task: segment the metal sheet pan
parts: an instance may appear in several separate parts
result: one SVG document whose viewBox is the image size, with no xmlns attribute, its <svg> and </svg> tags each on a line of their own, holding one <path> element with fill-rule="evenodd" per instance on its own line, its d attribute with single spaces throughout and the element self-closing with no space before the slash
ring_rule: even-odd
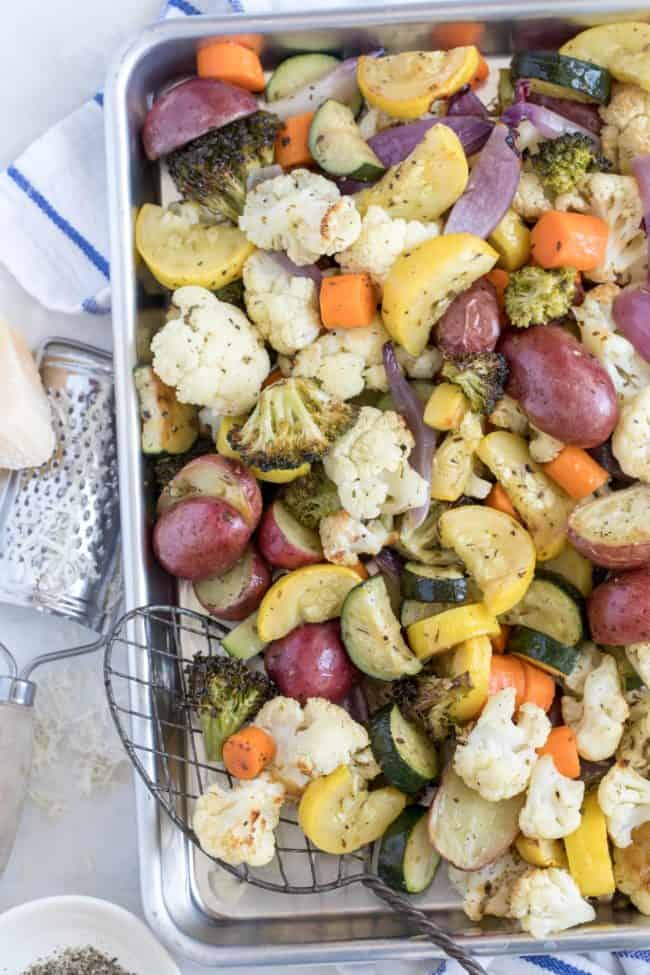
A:
<svg viewBox="0 0 650 975">
<path fill-rule="evenodd" d="M 152 27 L 122 50 L 109 73 L 106 100 L 106 124 L 111 220 L 114 351 L 125 581 L 127 609 L 175 597 L 171 584 L 152 559 L 149 546 L 151 500 L 147 491 L 147 471 L 139 449 L 140 432 L 132 369 L 146 354 L 150 334 L 164 319 L 164 298 L 146 271 L 134 260 L 133 235 L 135 212 L 142 203 L 159 199 L 158 171 L 144 159 L 138 136 L 152 93 L 170 77 L 192 70 L 197 41 L 203 37 L 246 30 L 265 35 L 264 62 L 269 68 L 289 52 L 325 49 L 354 53 L 383 46 L 388 52 L 432 46 L 432 26 L 443 21 L 478 21 L 484 25 L 482 50 L 496 59 L 520 48 L 557 44 L 581 27 L 609 17 L 650 20 L 650 6 L 644 3 L 589 0 L 537 3 L 461 3 L 445 0 L 437 4 L 420 3 L 386 10 L 380 7 L 281 16 L 178 19 Z M 208 965 L 297 965 L 397 959 L 437 958 L 437 951 L 425 941 L 410 936 L 404 923 L 359 886 L 330 894 L 301 896 L 278 895 L 251 888 L 236 892 L 172 825 L 142 784 L 137 782 L 137 811 L 143 902 L 147 918 L 163 941 L 189 959 Z M 633 911 L 615 912 L 603 904 L 595 924 L 540 942 L 516 931 L 511 923 L 492 919 L 480 927 L 466 919 L 442 872 L 439 881 L 416 901 L 461 942 L 483 955 L 644 947 L 650 944 L 650 920 Z"/>
</svg>

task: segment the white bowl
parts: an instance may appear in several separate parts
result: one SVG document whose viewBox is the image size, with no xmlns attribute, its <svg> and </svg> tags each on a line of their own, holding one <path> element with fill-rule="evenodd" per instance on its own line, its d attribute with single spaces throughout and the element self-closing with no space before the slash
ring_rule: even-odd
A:
<svg viewBox="0 0 650 975">
<path fill-rule="evenodd" d="M 158 942 L 144 923 L 126 910 L 104 900 L 79 896 L 60 896 L 28 902 L 0 915 L 0 972 L 4 975 L 23 975 L 24 971 L 40 959 L 46 959 L 56 952 L 67 948 L 91 946 L 117 960 L 126 972 L 136 975 L 181 975 L 179 968 L 168 953 Z"/>
</svg>

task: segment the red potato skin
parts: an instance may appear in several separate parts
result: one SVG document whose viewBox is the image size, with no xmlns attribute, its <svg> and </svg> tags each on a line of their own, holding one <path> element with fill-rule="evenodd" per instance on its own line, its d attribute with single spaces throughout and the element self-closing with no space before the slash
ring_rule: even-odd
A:
<svg viewBox="0 0 650 975">
<path fill-rule="evenodd" d="M 239 511 L 221 499 L 202 497 L 195 497 L 183 500 L 164 512 L 157 520 L 153 534 L 153 548 L 159 562 L 172 575 L 192 581 L 198 581 L 212 575 L 223 575 L 241 558 L 250 537 L 250 530 Z"/>
<path fill-rule="evenodd" d="M 599 644 L 616 646 L 650 640 L 650 567 L 619 574 L 596 587 L 586 603 L 592 639 Z"/>
<path fill-rule="evenodd" d="M 259 485 L 253 474 L 240 462 L 214 453 L 196 458 L 184 466 L 165 488 L 158 501 L 157 513 L 160 515 L 179 502 L 190 497 L 205 496 L 223 500 L 240 512 L 250 529 L 251 534 L 255 530 L 262 514 L 263 502 Z"/>
<path fill-rule="evenodd" d="M 334 703 L 340 703 L 351 691 L 360 678 L 360 674 L 349 658 L 340 637 L 340 625 L 338 619 L 322 623 L 308 623 L 296 628 L 285 637 L 270 643 L 265 652 L 264 658 L 267 674 L 278 686 L 282 694 L 304 703 L 311 697 L 322 697 Z"/>
<path fill-rule="evenodd" d="M 283 531 L 277 519 L 277 501 L 266 507 L 261 519 L 257 534 L 257 542 L 264 557 L 274 567 L 282 568 L 291 570 L 323 561 L 322 553 L 312 551 L 298 547 Z"/>
<path fill-rule="evenodd" d="M 480 279 L 454 300 L 437 324 L 437 343 L 441 350 L 452 357 L 494 350 L 498 342 L 501 330 L 500 323 L 500 314 L 495 289 L 491 282 L 484 279 Z"/>
<path fill-rule="evenodd" d="M 608 545 L 590 541 L 576 532 L 568 521 L 567 538 L 577 551 L 596 565 L 613 570 L 635 569 L 650 564 L 650 542 L 637 544 L 617 545 Z"/>
<path fill-rule="evenodd" d="M 585 448 L 598 446 L 609 438 L 618 420 L 618 406 L 616 392 L 611 379 L 601 364 L 571 335 L 560 326 L 550 324 L 516 331 L 510 330 L 500 342 L 499 350 L 506 358 L 510 371 L 506 392 L 519 402 L 531 421 L 541 430 L 565 443 Z"/>
<path fill-rule="evenodd" d="M 190 142 L 212 129 L 218 128 L 241 117 L 251 114 L 257 110 L 256 100 L 250 92 L 220 80 L 208 78 L 192 78 L 166 90 L 156 101 L 148 113 L 142 131 L 142 139 L 145 152 L 148 158 L 153 161 Z"/>
<path fill-rule="evenodd" d="M 199 601 L 210 614 L 220 619 L 230 621 L 240 621 L 245 619 L 258 608 L 271 583 L 271 571 L 259 552 L 251 545 L 252 554 L 250 572 L 242 589 L 235 600 L 228 607 L 215 606 L 205 599 L 205 592 L 195 589 L 195 593 Z M 209 582 L 209 580 L 203 580 L 204 583 Z"/>
</svg>

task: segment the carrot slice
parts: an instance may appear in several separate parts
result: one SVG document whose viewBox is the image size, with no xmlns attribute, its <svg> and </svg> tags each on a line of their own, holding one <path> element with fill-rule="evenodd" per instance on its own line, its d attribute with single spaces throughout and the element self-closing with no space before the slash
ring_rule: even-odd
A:
<svg viewBox="0 0 650 975">
<path fill-rule="evenodd" d="M 500 624 L 500 631 L 497 636 L 491 637 L 491 642 L 493 653 L 502 654 L 504 653 L 507 646 L 511 628 L 505 624 Z"/>
<path fill-rule="evenodd" d="M 372 281 L 368 273 L 334 275 L 323 279 L 320 290 L 320 308 L 323 325 L 328 329 L 364 327 L 371 324 L 376 314 L 377 300 Z"/>
<path fill-rule="evenodd" d="M 569 266 L 581 271 L 593 270 L 604 260 L 608 237 L 608 224 L 598 217 L 578 213 L 555 211 L 548 211 L 542 215 L 531 232 L 531 253 L 536 263 L 545 269 L 551 269 Z"/>
<path fill-rule="evenodd" d="M 365 580 L 369 578 L 369 575 L 365 565 L 360 559 L 353 565 L 349 567 L 359 575 L 360 579 Z"/>
<path fill-rule="evenodd" d="M 476 22 L 468 22 L 458 21 L 454 22 L 437 24 L 432 31 L 432 38 L 433 46 L 445 50 L 465 46 L 478 45 L 484 35 L 485 29 L 484 24 Z"/>
<path fill-rule="evenodd" d="M 552 729 L 545 744 L 537 750 L 540 756 L 548 754 L 553 757 L 558 772 L 566 777 L 574 779 L 580 776 L 581 769 L 575 733 L 572 729 L 566 726 L 559 726 Z"/>
<path fill-rule="evenodd" d="M 480 88 L 485 82 L 489 75 L 489 66 L 486 60 L 481 55 L 478 67 L 474 76 L 469 83 L 471 88 L 474 89 Z"/>
<path fill-rule="evenodd" d="M 297 166 L 305 166 L 314 162 L 309 147 L 309 131 L 315 113 L 308 112 L 287 118 L 278 132 L 275 144 L 275 162 L 286 169 Z"/>
<path fill-rule="evenodd" d="M 493 655 L 491 661 L 488 693 L 492 696 L 505 688 L 514 687 L 516 691 L 516 708 L 520 707 L 526 699 L 526 681 L 522 661 L 511 655 Z"/>
<path fill-rule="evenodd" d="M 264 39 L 262 35 L 253 33 L 239 33 L 235 34 L 217 36 L 200 41 L 198 47 L 199 50 L 216 42 L 228 42 L 238 44 L 249 49 L 260 56 L 264 46 Z"/>
<path fill-rule="evenodd" d="M 505 489 L 496 481 L 486 499 L 486 505 L 496 510 L 500 511 L 509 515 L 518 521 L 521 521 L 518 514 L 513 506 Z"/>
<path fill-rule="evenodd" d="M 521 661 L 523 669 L 525 682 L 525 702 L 535 704 L 545 712 L 549 710 L 553 702 L 555 694 L 555 683 L 553 679 L 550 675 L 526 661 Z"/>
<path fill-rule="evenodd" d="M 217 78 L 254 92 L 263 91 L 266 83 L 261 62 L 258 55 L 247 47 L 231 41 L 220 40 L 208 43 L 197 51 L 197 72 L 200 77 L 206 77 Z"/>
<path fill-rule="evenodd" d="M 486 275 L 486 279 L 492 283 L 495 289 L 497 299 L 500 309 L 503 309 L 505 305 L 505 293 L 509 280 L 509 273 L 505 270 L 499 268 L 495 268 Z"/>
<path fill-rule="evenodd" d="M 602 467 L 583 449 L 568 444 L 555 459 L 543 465 L 544 472 L 550 477 L 573 499 L 580 500 L 588 496 L 609 481 L 609 473 Z"/>
<path fill-rule="evenodd" d="M 255 779 L 270 763 L 276 754 L 276 745 L 274 739 L 264 729 L 254 726 L 248 726 L 231 735 L 225 742 L 223 746 L 223 760 L 225 767 L 230 774 L 240 779 Z"/>
</svg>

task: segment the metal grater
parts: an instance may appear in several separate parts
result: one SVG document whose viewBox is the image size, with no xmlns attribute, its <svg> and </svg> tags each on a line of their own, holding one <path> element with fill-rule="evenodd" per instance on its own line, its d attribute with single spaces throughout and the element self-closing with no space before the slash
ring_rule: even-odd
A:
<svg viewBox="0 0 650 975">
<path fill-rule="evenodd" d="M 0 503 L 0 601 L 65 615 L 97 632 L 103 632 L 113 619 L 121 594 L 118 476 L 114 410 L 112 359 L 108 352 L 66 339 L 54 338 L 46 340 L 36 357 L 50 405 L 56 434 L 56 446 L 53 456 L 44 466 L 10 473 Z"/>
</svg>

